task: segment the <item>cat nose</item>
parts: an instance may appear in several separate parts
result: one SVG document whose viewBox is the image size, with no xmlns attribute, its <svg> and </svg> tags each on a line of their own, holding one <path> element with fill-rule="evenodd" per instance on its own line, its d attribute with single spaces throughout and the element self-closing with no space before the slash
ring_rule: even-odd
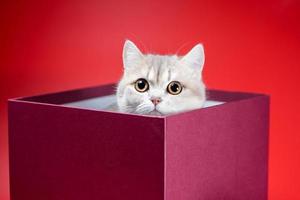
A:
<svg viewBox="0 0 300 200">
<path fill-rule="evenodd" d="M 156 105 L 161 102 L 161 98 L 160 98 L 154 97 L 156 98 L 152 98 L 150 99 L 154 105 Z"/>
</svg>

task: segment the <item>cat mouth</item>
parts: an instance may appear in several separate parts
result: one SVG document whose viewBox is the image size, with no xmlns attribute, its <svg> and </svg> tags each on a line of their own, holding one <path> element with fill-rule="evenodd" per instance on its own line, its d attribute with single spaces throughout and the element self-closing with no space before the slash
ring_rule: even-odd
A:
<svg viewBox="0 0 300 200">
<path fill-rule="evenodd" d="M 164 115 L 156 109 L 152 110 L 154 111 L 149 112 L 149 115 L 154 115 L 159 116 Z"/>
</svg>

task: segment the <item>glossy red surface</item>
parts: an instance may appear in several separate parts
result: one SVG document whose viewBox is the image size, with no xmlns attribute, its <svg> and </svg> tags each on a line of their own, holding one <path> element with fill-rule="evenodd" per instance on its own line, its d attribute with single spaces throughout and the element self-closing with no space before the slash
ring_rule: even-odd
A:
<svg viewBox="0 0 300 200">
<path fill-rule="evenodd" d="M 6 98 L 82 87 L 118 81 L 122 73 L 121 52 L 125 37 L 131 39 L 144 50 L 160 53 L 184 53 L 197 42 L 203 42 L 206 50 L 206 62 L 204 72 L 205 81 L 209 87 L 230 90 L 251 91 L 271 94 L 270 160 L 269 199 L 276 200 L 291 200 L 300 199 L 299 187 L 300 183 L 300 122 L 299 86 L 300 64 L 300 4 L 298 0 L 228 1 L 221 0 L 213 1 L 110 1 L 26 1 L 1 1 L 0 6 L 0 110 L 0 199 L 8 200 L 8 163 Z"/>
</svg>

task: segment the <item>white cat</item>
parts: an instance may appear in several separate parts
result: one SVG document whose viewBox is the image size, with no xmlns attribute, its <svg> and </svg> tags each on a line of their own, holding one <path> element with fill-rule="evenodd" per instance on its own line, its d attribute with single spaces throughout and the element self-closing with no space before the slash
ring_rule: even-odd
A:
<svg viewBox="0 0 300 200">
<path fill-rule="evenodd" d="M 123 56 L 124 74 L 117 87 L 117 102 L 119 111 L 130 113 L 158 115 L 164 115 L 200 108 L 203 106 L 206 97 L 205 92 L 205 86 L 202 80 L 202 73 L 204 62 L 204 50 L 202 45 L 198 44 L 191 49 L 185 56 L 169 55 L 165 55 L 143 54 L 132 41 L 126 40 L 123 49 Z"/>
</svg>

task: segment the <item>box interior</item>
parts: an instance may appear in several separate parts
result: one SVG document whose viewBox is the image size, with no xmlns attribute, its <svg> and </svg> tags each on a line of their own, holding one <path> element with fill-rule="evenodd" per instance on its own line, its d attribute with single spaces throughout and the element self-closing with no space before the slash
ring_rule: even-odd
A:
<svg viewBox="0 0 300 200">
<path fill-rule="evenodd" d="M 116 95 L 112 94 L 113 95 L 109 95 L 97 97 L 70 102 L 65 103 L 62 105 L 73 107 L 89 109 L 110 110 L 114 110 L 117 101 L 116 100 Z M 221 101 L 207 100 L 204 105 L 204 107 L 207 107 L 219 105 L 224 103 L 226 103 Z"/>
</svg>

